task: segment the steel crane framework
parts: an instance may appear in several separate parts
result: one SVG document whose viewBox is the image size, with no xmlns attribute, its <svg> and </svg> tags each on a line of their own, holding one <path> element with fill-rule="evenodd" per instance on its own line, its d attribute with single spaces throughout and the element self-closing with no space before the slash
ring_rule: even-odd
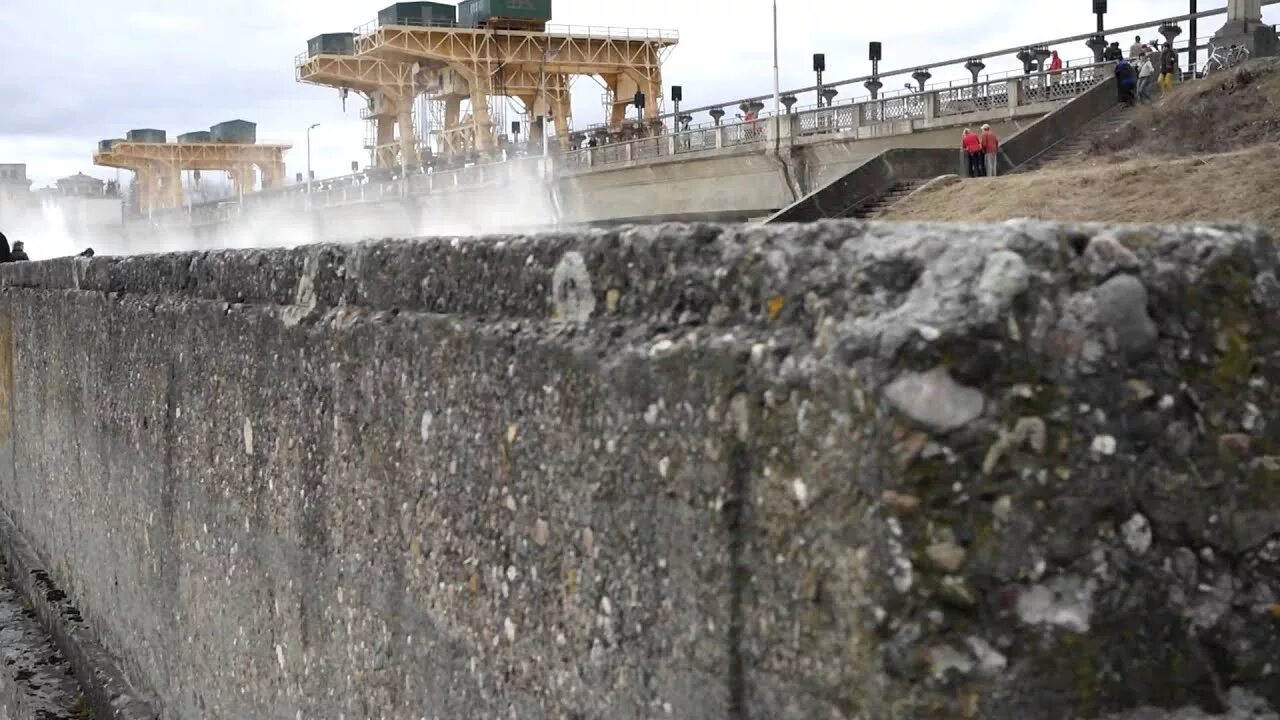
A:
<svg viewBox="0 0 1280 720">
<path fill-rule="evenodd" d="M 116 141 L 108 148 L 94 153 L 95 165 L 129 170 L 135 173 L 135 189 L 140 214 L 182 206 L 181 172 L 187 170 L 225 171 L 230 175 L 237 192 L 252 192 L 255 185 L 255 169 L 261 174 L 262 190 L 283 186 L 285 173 L 284 153 L 290 149 L 289 145 L 223 143 L 143 142 Z"/>
<path fill-rule="evenodd" d="M 373 166 L 382 168 L 421 163 L 420 144 L 414 130 L 413 107 L 420 95 L 443 104 L 443 127 L 438 130 L 440 153 L 447 155 L 474 152 L 491 156 L 497 148 L 502 128 L 495 129 L 491 111 L 494 99 L 513 98 L 521 101 L 530 117 L 550 117 L 561 144 L 568 142 L 571 111 L 570 83 L 575 76 L 598 77 L 611 96 L 610 127 L 619 131 L 626 122 L 627 109 L 638 91 L 645 94 L 644 124 L 656 130 L 663 106 L 662 63 L 679 40 L 676 31 L 548 26 L 545 31 L 373 24 L 355 30 L 354 54 L 306 54 L 296 58 L 296 78 L 301 82 L 358 92 L 368 100 L 362 116 L 372 123 Z M 529 139 L 542 141 L 540 124 L 530 123 Z M 463 102 L 469 103 L 469 114 L 463 115 Z"/>
</svg>

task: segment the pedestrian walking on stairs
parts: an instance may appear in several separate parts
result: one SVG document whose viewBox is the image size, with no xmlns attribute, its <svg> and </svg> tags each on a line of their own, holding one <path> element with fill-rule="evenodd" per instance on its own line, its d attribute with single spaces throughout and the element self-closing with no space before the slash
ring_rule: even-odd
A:
<svg viewBox="0 0 1280 720">
<path fill-rule="evenodd" d="M 1136 73 L 1132 65 L 1126 59 L 1122 58 L 1116 63 L 1115 73 L 1117 82 L 1118 96 L 1118 101 L 1129 105 L 1134 105 L 1134 90 L 1136 83 Z"/>
<path fill-rule="evenodd" d="M 962 140 L 962 147 L 967 156 L 968 162 L 969 178 L 976 178 L 983 175 L 984 164 L 981 139 L 970 129 L 966 128 L 963 133 Z"/>
<path fill-rule="evenodd" d="M 1178 68 L 1178 56 L 1171 43 L 1166 42 L 1160 58 L 1160 73 L 1158 79 L 1158 85 L 1162 92 L 1169 92 L 1172 88 Z"/>
<path fill-rule="evenodd" d="M 1141 58 L 1139 64 L 1138 74 L 1137 97 L 1139 102 L 1151 102 L 1150 88 L 1155 79 L 1155 69 L 1149 54 L 1144 54 Z"/>
<path fill-rule="evenodd" d="M 980 139 L 983 153 L 985 170 L 988 177 L 997 177 L 998 162 L 999 140 L 997 136 L 988 124 L 983 124 Z"/>
</svg>

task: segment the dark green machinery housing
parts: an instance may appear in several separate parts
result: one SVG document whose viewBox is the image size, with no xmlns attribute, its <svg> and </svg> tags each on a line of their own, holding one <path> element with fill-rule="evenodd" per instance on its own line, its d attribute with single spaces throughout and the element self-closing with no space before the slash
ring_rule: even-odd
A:
<svg viewBox="0 0 1280 720">
<path fill-rule="evenodd" d="M 210 131 L 195 131 L 179 135 L 176 140 L 180 143 L 188 144 L 197 143 L 208 143 L 212 142 L 212 135 Z"/>
<path fill-rule="evenodd" d="M 155 129 L 133 129 L 126 132 L 126 138 L 128 142 L 149 143 L 165 143 L 167 139 L 166 131 Z"/>
<path fill-rule="evenodd" d="M 346 32 L 344 33 L 331 33 L 319 35 L 308 41 L 308 56 L 312 57 L 323 54 L 328 55 L 354 55 L 354 33 Z"/>
<path fill-rule="evenodd" d="M 465 27 L 478 27 L 508 29 L 544 30 L 546 23 L 552 18 L 552 0 L 463 0 L 458 6 L 458 24 Z"/>
<path fill-rule="evenodd" d="M 379 25 L 436 26 L 454 26 L 457 22 L 457 7 L 448 4 L 433 2 L 404 2 L 391 5 L 381 10 L 378 15 Z"/>
<path fill-rule="evenodd" d="M 124 139 L 116 139 L 107 139 L 101 140 L 98 144 L 98 152 L 109 152 L 117 143 L 124 142 Z"/>
<path fill-rule="evenodd" d="M 210 129 L 212 142 L 242 144 L 256 144 L 256 124 L 251 122 L 237 119 L 213 125 Z"/>
</svg>

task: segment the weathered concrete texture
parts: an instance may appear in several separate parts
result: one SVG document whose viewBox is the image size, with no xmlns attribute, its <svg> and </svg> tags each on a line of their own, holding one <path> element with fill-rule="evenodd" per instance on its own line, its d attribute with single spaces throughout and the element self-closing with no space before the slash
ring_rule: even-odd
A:
<svg viewBox="0 0 1280 720">
<path fill-rule="evenodd" d="M 1280 705 L 1280 425 L 1267 420 L 1280 384 L 1276 250 L 1259 231 L 1237 228 L 1111 228 L 1021 224 L 963 227 L 838 223 L 756 229 L 672 226 L 581 235 L 408 242 L 29 264 L 0 268 L 0 313 L 11 320 L 12 370 L 0 369 L 12 403 L 0 442 L 14 457 L 15 474 L 0 474 L 0 500 L 137 684 L 154 689 L 163 718 L 922 718 L 1069 718 L 1197 706 L 1215 715 L 1244 701 Z"/>
</svg>

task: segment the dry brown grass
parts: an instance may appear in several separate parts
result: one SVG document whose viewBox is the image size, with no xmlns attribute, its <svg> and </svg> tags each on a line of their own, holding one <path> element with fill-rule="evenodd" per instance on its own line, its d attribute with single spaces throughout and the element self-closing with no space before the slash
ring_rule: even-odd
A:
<svg viewBox="0 0 1280 720">
<path fill-rule="evenodd" d="M 1280 237 L 1280 88 L 1280 61 L 1258 61 L 1219 77 L 1181 86 L 1157 104 L 1133 110 L 1133 122 L 1080 157 L 1029 174 L 962 182 L 919 194 L 893 207 L 883 220 L 996 221 L 1014 218 L 1120 222 L 1253 222 L 1264 224 Z"/>
<path fill-rule="evenodd" d="M 1215 154 L 1235 151 L 1263 143 L 1280 140 L 1280 59 L 1270 58 L 1252 62 L 1206 79 L 1178 86 L 1166 97 L 1153 104 L 1140 107 L 1130 112 L 1131 122 L 1112 135 L 1097 142 L 1080 160 L 1089 161 L 1103 159 L 1118 161 L 1142 157 L 1180 157 L 1192 154 Z"/>
<path fill-rule="evenodd" d="M 1017 218 L 1058 220 L 1157 223 L 1196 221 L 1219 222 L 1253 222 L 1264 224 L 1280 237 L 1280 146 L 1272 143 L 1237 152 L 1179 159 L 1139 159 L 1104 165 L 1078 164 L 1001 178 L 965 181 L 922 193 L 897 204 L 882 220 L 995 221 Z"/>
</svg>

